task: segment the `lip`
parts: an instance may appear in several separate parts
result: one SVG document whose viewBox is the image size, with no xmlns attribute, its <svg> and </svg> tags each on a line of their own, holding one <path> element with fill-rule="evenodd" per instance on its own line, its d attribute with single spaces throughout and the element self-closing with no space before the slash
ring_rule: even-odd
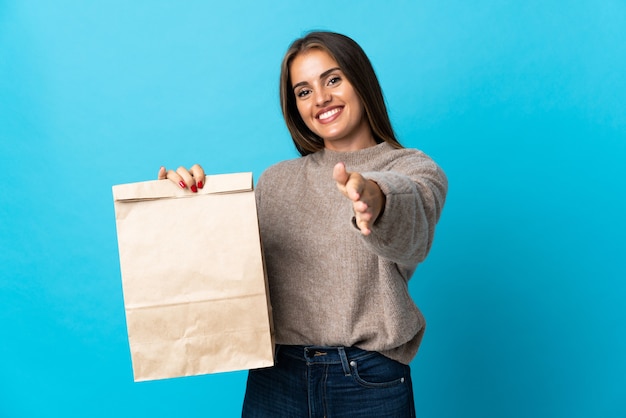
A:
<svg viewBox="0 0 626 418">
<path fill-rule="evenodd" d="M 328 107 L 323 109 L 316 113 L 315 117 L 320 123 L 324 124 L 329 123 L 333 121 L 339 117 L 343 110 L 343 106 L 331 106 L 333 107 Z M 322 119 L 321 116 L 329 112 L 335 112 L 329 116 Z"/>
</svg>

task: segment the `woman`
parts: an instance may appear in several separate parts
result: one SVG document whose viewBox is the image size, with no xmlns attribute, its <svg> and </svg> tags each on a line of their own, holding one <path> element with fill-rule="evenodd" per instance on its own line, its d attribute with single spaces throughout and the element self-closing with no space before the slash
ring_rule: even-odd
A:
<svg viewBox="0 0 626 418">
<path fill-rule="evenodd" d="M 256 193 L 260 228 L 267 268 L 277 347 L 277 361 L 274 367 L 250 371 L 243 409 L 243 417 L 415 417 L 409 364 L 416 354 L 425 328 L 424 318 L 409 296 L 408 280 L 429 251 L 447 191 L 447 179 L 438 166 L 421 151 L 403 148 L 395 137 L 377 78 L 369 60 L 358 44 L 346 36 L 329 32 L 313 32 L 294 42 L 287 52 L 281 67 L 280 96 L 283 114 L 295 145 L 303 157 L 279 163 L 267 169 L 259 178 Z M 182 167 L 175 171 L 160 169 L 159 178 L 168 178 L 183 187 L 196 191 L 204 183 L 204 171 L 196 164 L 189 171 Z"/>
</svg>

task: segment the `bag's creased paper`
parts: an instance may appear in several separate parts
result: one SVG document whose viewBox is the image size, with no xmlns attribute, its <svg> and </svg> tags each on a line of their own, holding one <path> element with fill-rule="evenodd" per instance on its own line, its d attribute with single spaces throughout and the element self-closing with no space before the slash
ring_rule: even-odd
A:
<svg viewBox="0 0 626 418">
<path fill-rule="evenodd" d="M 151 380 L 273 366 L 274 347 L 266 277 L 263 262 L 251 172 L 207 176 L 204 188 L 195 193 L 180 189 L 168 180 L 157 180 L 113 186 L 113 192 L 121 272 L 129 342 L 135 381 Z"/>
</svg>

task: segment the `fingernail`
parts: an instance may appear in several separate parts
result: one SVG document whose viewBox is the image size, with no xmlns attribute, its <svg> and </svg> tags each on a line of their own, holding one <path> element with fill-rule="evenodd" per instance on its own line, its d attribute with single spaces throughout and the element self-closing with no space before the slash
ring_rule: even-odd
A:
<svg viewBox="0 0 626 418">
<path fill-rule="evenodd" d="M 183 189 L 187 188 L 186 187 L 186 186 L 185 182 L 181 180 L 179 183 L 179 186 Z"/>
<path fill-rule="evenodd" d="M 198 189 L 197 189 L 196 185 L 192 185 L 191 187 L 191 191 L 194 193 L 197 193 Z"/>
<path fill-rule="evenodd" d="M 202 181 L 200 181 L 197 183 L 197 187 L 200 189 L 204 188 L 202 187 L 204 186 Z"/>
</svg>

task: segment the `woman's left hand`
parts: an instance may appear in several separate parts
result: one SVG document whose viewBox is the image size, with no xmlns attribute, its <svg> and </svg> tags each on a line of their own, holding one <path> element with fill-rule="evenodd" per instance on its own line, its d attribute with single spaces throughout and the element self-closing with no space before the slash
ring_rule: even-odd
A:
<svg viewBox="0 0 626 418">
<path fill-rule="evenodd" d="M 369 235 L 371 232 L 371 227 L 382 213 L 385 203 L 385 196 L 376 182 L 366 179 L 358 172 L 348 172 L 343 163 L 339 163 L 334 167 L 333 174 L 333 178 L 337 183 L 338 188 L 352 203 L 357 226 L 363 235 Z"/>
</svg>

